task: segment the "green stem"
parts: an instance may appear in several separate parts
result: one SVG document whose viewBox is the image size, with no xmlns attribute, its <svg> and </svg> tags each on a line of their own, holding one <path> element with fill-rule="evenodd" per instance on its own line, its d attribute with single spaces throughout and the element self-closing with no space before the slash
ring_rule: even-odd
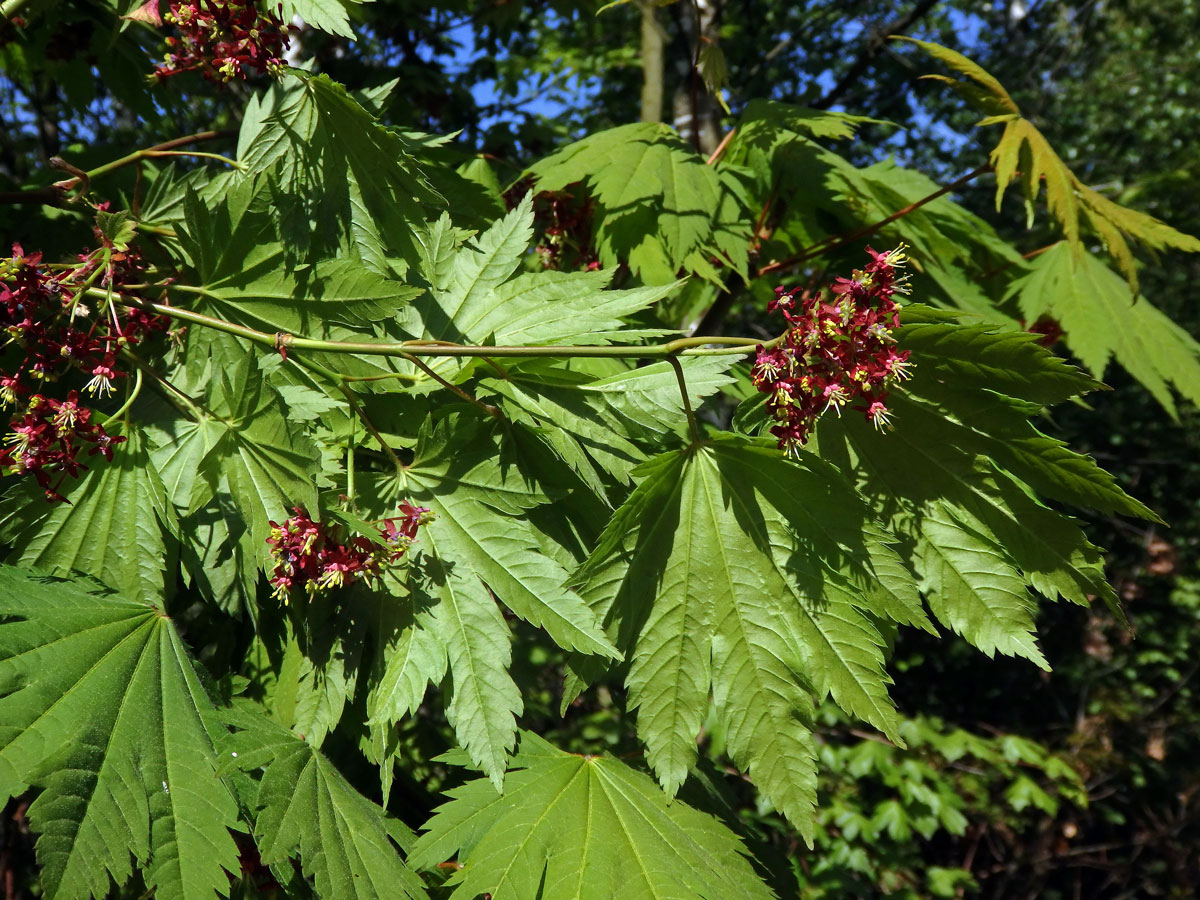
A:
<svg viewBox="0 0 1200 900">
<path fill-rule="evenodd" d="M 501 414 L 498 408 L 480 401 L 458 386 L 444 378 L 417 357 L 408 354 L 405 358 L 424 372 L 430 377 L 465 400 L 479 408 L 487 414 L 495 418 L 499 418 Z"/>
<path fill-rule="evenodd" d="M 121 302 L 128 306 L 231 334 L 273 349 L 300 350 L 404 358 L 425 357 L 480 358 L 609 358 L 632 359 L 665 358 L 673 355 L 696 356 L 749 355 L 759 346 L 773 346 L 774 342 L 763 342 L 753 338 L 718 336 L 685 337 L 659 344 L 636 346 L 539 345 L 535 346 L 469 346 L 442 342 L 414 341 L 395 343 L 321 340 L 284 334 L 271 334 L 185 309 L 138 298 L 118 295 Z M 188 288 L 191 292 L 202 293 L 201 289 Z M 712 344 L 727 345 L 713 348 Z"/>
<path fill-rule="evenodd" d="M 298 357 L 288 357 L 288 361 L 299 367 L 319 374 L 333 383 L 340 390 L 354 414 L 380 445 L 383 452 L 393 463 L 398 472 L 404 472 L 404 467 L 402 462 L 358 402 L 353 391 L 345 382 L 345 378 L 340 374 L 318 363 Z M 276 349 L 282 345 L 278 341 L 284 335 L 276 335 Z"/>
<path fill-rule="evenodd" d="M 138 222 L 134 224 L 135 229 L 142 233 L 151 234 L 172 238 L 176 238 L 177 234 L 173 229 L 150 225 Z"/>
<path fill-rule="evenodd" d="M 139 395 L 143 384 L 143 372 L 141 368 L 135 368 L 135 380 L 132 388 L 128 396 L 120 408 L 100 423 L 100 427 L 106 427 L 112 422 L 124 415 L 132 405 Z"/>
<path fill-rule="evenodd" d="M 220 154 L 199 151 L 153 150 L 139 151 L 142 158 L 172 157 L 178 156 L 210 159 L 224 163 L 239 171 L 243 171 L 247 168 L 243 163 Z"/>
<path fill-rule="evenodd" d="M 233 136 L 236 132 L 225 130 L 211 130 L 192 134 L 139 150 L 83 173 L 71 182 L 60 182 L 58 186 L 68 188 L 82 180 L 86 182 L 115 170 L 155 156 L 168 155 L 176 148 L 193 143 Z M 213 157 L 237 167 L 241 166 L 241 163 L 211 154 L 196 153 L 191 155 Z"/>
<path fill-rule="evenodd" d="M 674 369 L 680 390 L 683 408 L 686 414 L 693 445 L 698 444 L 701 439 L 696 419 L 689 398 L 685 376 L 678 355 L 668 356 L 668 361 Z"/>
<path fill-rule="evenodd" d="M 354 456 L 355 444 L 355 422 L 353 418 L 350 421 L 350 433 L 347 448 L 346 461 L 347 473 L 346 477 L 347 491 L 347 498 L 352 509 L 355 507 L 355 460 Z"/>
<path fill-rule="evenodd" d="M 408 373 L 391 372 L 386 374 L 365 376 L 341 375 L 341 381 L 348 383 L 353 383 L 372 382 L 393 379 L 405 380 L 414 383 L 420 381 L 419 377 Z"/>
<path fill-rule="evenodd" d="M 176 386 L 162 377 L 133 351 L 126 347 L 121 350 L 121 357 L 133 362 L 139 374 L 143 372 L 149 374 L 159 388 L 162 396 L 183 415 L 193 421 L 198 422 L 206 417 L 215 418 L 210 411 L 204 408 L 195 400 Z"/>
<path fill-rule="evenodd" d="M 357 400 L 352 389 L 345 384 L 339 382 L 339 387 L 346 399 L 348 404 L 359 419 L 380 445 L 384 453 L 394 465 L 398 473 L 403 474 L 405 470 L 404 464 L 373 423 L 366 415 Z"/>
</svg>

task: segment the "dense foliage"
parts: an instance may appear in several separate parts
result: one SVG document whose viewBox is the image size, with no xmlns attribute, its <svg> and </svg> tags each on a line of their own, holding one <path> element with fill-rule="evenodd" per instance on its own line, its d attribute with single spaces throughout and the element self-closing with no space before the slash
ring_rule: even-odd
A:
<svg viewBox="0 0 1200 900">
<path fill-rule="evenodd" d="M 3 219 L 14 241 L 0 258 L 0 392 L 8 418 L 0 528 L 0 789 L 35 837 L 40 886 L 51 897 L 125 896 L 530 897 L 955 896 L 981 888 L 981 858 L 1035 830 L 1040 854 L 1071 853 L 1097 759 L 954 715 L 955 664 L 975 683 L 1020 683 L 1057 660 L 1038 640 L 1038 610 L 1066 600 L 1124 635 L 1121 601 L 1081 520 L 1160 523 L 1160 515 L 1052 432 L 1054 415 L 1080 419 L 1106 371 L 1141 385 L 1170 417 L 1200 398 L 1200 344 L 1162 310 L 1138 251 L 1200 251 L 1200 241 L 1114 198 L 1064 161 L 1021 96 L 958 50 L 925 40 L 895 46 L 953 122 L 974 109 L 980 154 L 947 171 L 936 148 L 903 152 L 946 183 L 869 150 L 892 140 L 887 122 L 829 110 L 878 41 L 806 107 L 761 88 L 762 70 L 729 65 L 793 10 L 720 26 L 705 6 L 467 10 L 485 49 L 518 22 L 531 37 L 490 58 L 491 76 L 515 91 L 538 75 L 549 98 L 562 71 L 606 76 L 590 111 L 485 125 L 450 66 L 408 78 L 423 59 L 389 16 L 345 0 L 296 0 L 271 10 L 246 0 L 55 4 L 7 0 L 0 60 L 12 84 Z M 924 704 L 903 681 L 928 656 L 944 671 Z M 991 225 L 964 191 L 982 181 L 1002 215 Z M 1178 635 L 1141 645 L 1174 665 L 1188 654 Z M 445 39 L 444 11 L 420 9 L 430 47 Z M 618 63 L 641 57 L 639 108 Z M 684 49 L 675 73 L 660 61 L 667 37 Z M 661 124 L 663 99 L 673 92 L 676 128 Z"/>
</svg>

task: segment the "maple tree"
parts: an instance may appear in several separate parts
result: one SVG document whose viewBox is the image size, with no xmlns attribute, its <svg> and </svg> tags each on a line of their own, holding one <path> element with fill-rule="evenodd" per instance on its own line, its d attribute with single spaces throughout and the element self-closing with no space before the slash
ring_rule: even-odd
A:
<svg viewBox="0 0 1200 900">
<path fill-rule="evenodd" d="M 948 187 L 891 161 L 858 167 L 833 149 L 869 120 L 760 98 L 731 111 L 724 141 L 709 155 L 656 121 L 596 131 L 531 162 L 505 185 L 484 158 L 461 159 L 448 138 L 388 127 L 378 115 L 396 83 L 358 92 L 285 58 L 293 12 L 313 28 L 349 35 L 351 3 L 299 0 L 272 12 L 247 0 L 150 1 L 109 16 L 114 39 L 166 44 L 164 63 L 145 57 L 145 91 L 188 91 L 186 78 L 247 88 L 235 148 L 196 149 L 222 134 L 176 135 L 85 171 L 59 159 L 56 181 L 28 186 L 26 198 L 90 227 L 89 246 L 13 247 L 0 263 L 0 316 L 8 333 L 0 384 L 9 419 L 0 514 L 0 790 L 35 795 L 29 810 L 47 895 L 72 900 L 137 885 L 167 900 L 281 889 L 290 897 L 773 897 L 781 877 L 724 796 L 713 759 L 752 783 L 757 804 L 821 855 L 830 833 L 819 773 L 886 767 L 878 753 L 928 746 L 1035 773 L 1011 777 L 1014 807 L 1077 800 L 1078 777 L 1063 760 L 1031 746 L 1004 747 L 900 714 L 889 695 L 888 655 L 900 628 L 954 632 L 979 650 L 1049 667 L 1034 627 L 1037 602 L 1118 603 L 1071 508 L 1157 520 L 1093 461 L 1037 428 L 1043 410 L 1093 392 L 1113 359 L 1173 413 L 1176 395 L 1200 402 L 1200 345 L 1138 292 L 1134 246 L 1200 252 L 1200 241 L 1105 197 L 1074 176 L 995 78 L 960 53 L 921 41 L 922 61 L 1002 131 L 989 158 Z M 576 735 L 561 748 L 521 723 L 538 660 L 550 673 L 566 720 L 601 691 L 621 690 L 638 749 L 618 756 Z M 1031 218 L 1041 198 L 1063 241 L 1026 256 L 951 198 L 955 188 L 983 176 L 1021 190 Z M 963 832 L 961 797 L 932 777 L 858 829 Z M 696 333 L 709 309 L 733 294 L 761 313 L 739 334 Z M 820 734 L 827 719 L 862 722 L 881 739 L 842 760 Z M 404 807 L 397 782 L 447 790 L 432 816 Z M 950 897 L 964 882 L 951 870 L 930 875 L 929 892 Z M 12 42 L 37 29 L 37 17 L 9 22 Z M 722 91 L 706 53 L 707 89 Z"/>
</svg>

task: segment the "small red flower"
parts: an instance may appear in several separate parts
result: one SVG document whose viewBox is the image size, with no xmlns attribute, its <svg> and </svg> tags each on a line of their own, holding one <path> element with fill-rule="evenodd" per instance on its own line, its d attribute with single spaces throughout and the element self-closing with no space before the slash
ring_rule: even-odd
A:
<svg viewBox="0 0 1200 900">
<path fill-rule="evenodd" d="M 894 295 L 907 292 L 903 278 L 896 275 L 904 260 L 903 247 L 883 253 L 867 248 L 871 263 L 848 278 L 838 277 L 829 288 L 829 299 L 777 287 L 767 310 L 781 312 L 789 326 L 780 343 L 772 347 L 760 346 L 751 374 L 757 389 L 767 395 L 767 408 L 775 422 L 770 430 L 783 450 L 791 453 L 806 443 L 818 418 L 831 408 L 840 415 L 842 407 L 862 400 L 865 417 L 880 429 L 891 424 L 885 401 L 888 387 L 909 375 L 909 351 L 896 351 L 891 331 L 899 324 L 899 306 Z"/>
<path fill-rule="evenodd" d="M 382 526 L 376 535 L 357 535 L 344 541 L 339 538 L 339 529 L 324 522 L 313 521 L 301 508 L 294 508 L 295 515 L 281 524 L 271 522 L 271 533 L 267 539 L 275 564 L 270 578 L 276 596 L 286 603 L 293 588 L 303 587 L 311 597 L 318 592 L 343 587 L 378 575 L 384 566 L 400 561 L 416 538 L 418 527 L 433 518 L 430 510 L 403 503 L 399 515 L 382 520 Z"/>
<path fill-rule="evenodd" d="M 66 500 L 58 490 L 67 477 L 78 478 L 80 470 L 88 468 L 76 459 L 79 451 L 85 444 L 93 445 L 89 455 L 99 452 L 108 460 L 112 460 L 112 447 L 126 440 L 123 436 L 111 436 L 98 424 L 91 423 L 91 409 L 78 405 L 78 392 L 72 391 L 64 401 L 36 394 L 31 397 L 23 416 L 13 419 L 7 441 L 10 446 L 0 451 L 0 467 L 10 475 L 32 475 L 52 503 Z"/>
<path fill-rule="evenodd" d="M 177 34 L 164 39 L 169 51 L 154 73 L 160 81 L 185 71 L 199 70 L 206 79 L 227 82 L 234 78 L 245 78 L 250 70 L 263 74 L 277 75 L 287 65 L 282 57 L 290 42 L 289 36 L 292 26 L 285 26 L 279 14 L 259 8 L 255 0 L 173 0 L 162 20 L 175 27 Z"/>
</svg>

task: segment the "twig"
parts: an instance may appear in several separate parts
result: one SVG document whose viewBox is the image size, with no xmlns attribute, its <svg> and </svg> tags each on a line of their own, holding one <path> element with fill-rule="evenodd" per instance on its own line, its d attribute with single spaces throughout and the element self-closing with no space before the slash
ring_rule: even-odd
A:
<svg viewBox="0 0 1200 900">
<path fill-rule="evenodd" d="M 769 263 L 758 270 L 759 275 L 796 265 L 813 257 L 823 255 L 831 251 L 871 235 L 895 221 L 913 212 L 927 204 L 961 187 L 980 175 L 991 170 L 990 164 L 984 164 L 949 184 L 914 202 L 879 221 L 851 232 L 827 238 L 802 250 L 794 256 L 785 260 Z"/>
<path fill-rule="evenodd" d="M 270 334 L 182 308 L 115 293 L 113 298 L 125 305 L 238 336 L 273 349 L 302 350 L 403 358 L 420 357 L 485 358 L 602 358 L 635 359 L 665 358 L 674 355 L 700 356 L 749 355 L 765 342 L 752 338 L 724 336 L 705 336 L 680 338 L 660 344 L 633 346 L 594 345 L 476 346 L 420 340 L 395 343 L 361 341 L 330 341 L 295 336 Z M 89 295 L 106 296 L 106 292 L 94 288 L 87 291 Z"/>
<path fill-rule="evenodd" d="M 707 161 L 707 165 L 712 166 L 721 158 L 735 135 L 736 127 L 729 130 L 723 137 Z"/>
<path fill-rule="evenodd" d="M 812 104 L 813 108 L 823 110 L 828 109 L 869 69 L 875 59 L 886 46 L 890 37 L 900 34 L 925 15 L 937 4 L 938 0 L 922 0 L 914 9 L 904 16 L 887 25 L 881 30 L 872 32 L 856 60 L 830 91 Z"/>
<path fill-rule="evenodd" d="M 77 177 L 56 184 L 65 190 L 72 188 L 81 181 L 86 182 L 120 168 L 154 156 L 171 155 L 176 148 L 194 143 L 231 137 L 237 134 L 231 130 L 211 130 L 191 134 L 139 150 L 86 172 L 82 172 L 59 158 L 59 167 L 71 169 Z M 223 161 L 237 166 L 236 161 L 221 157 L 217 157 Z M 210 156 L 214 155 L 197 153 L 187 155 Z"/>
<path fill-rule="evenodd" d="M 498 408 L 479 400 L 458 386 L 447 380 L 418 358 L 410 354 L 403 357 L 423 371 L 430 377 L 465 400 L 479 408 L 491 417 L 498 418 L 502 415 Z"/>
<path fill-rule="evenodd" d="M 53 186 L 48 186 L 25 190 L 0 192 L 0 204 L 11 205 L 33 204 L 56 207 L 62 207 L 68 200 L 66 193 Z"/>
</svg>

